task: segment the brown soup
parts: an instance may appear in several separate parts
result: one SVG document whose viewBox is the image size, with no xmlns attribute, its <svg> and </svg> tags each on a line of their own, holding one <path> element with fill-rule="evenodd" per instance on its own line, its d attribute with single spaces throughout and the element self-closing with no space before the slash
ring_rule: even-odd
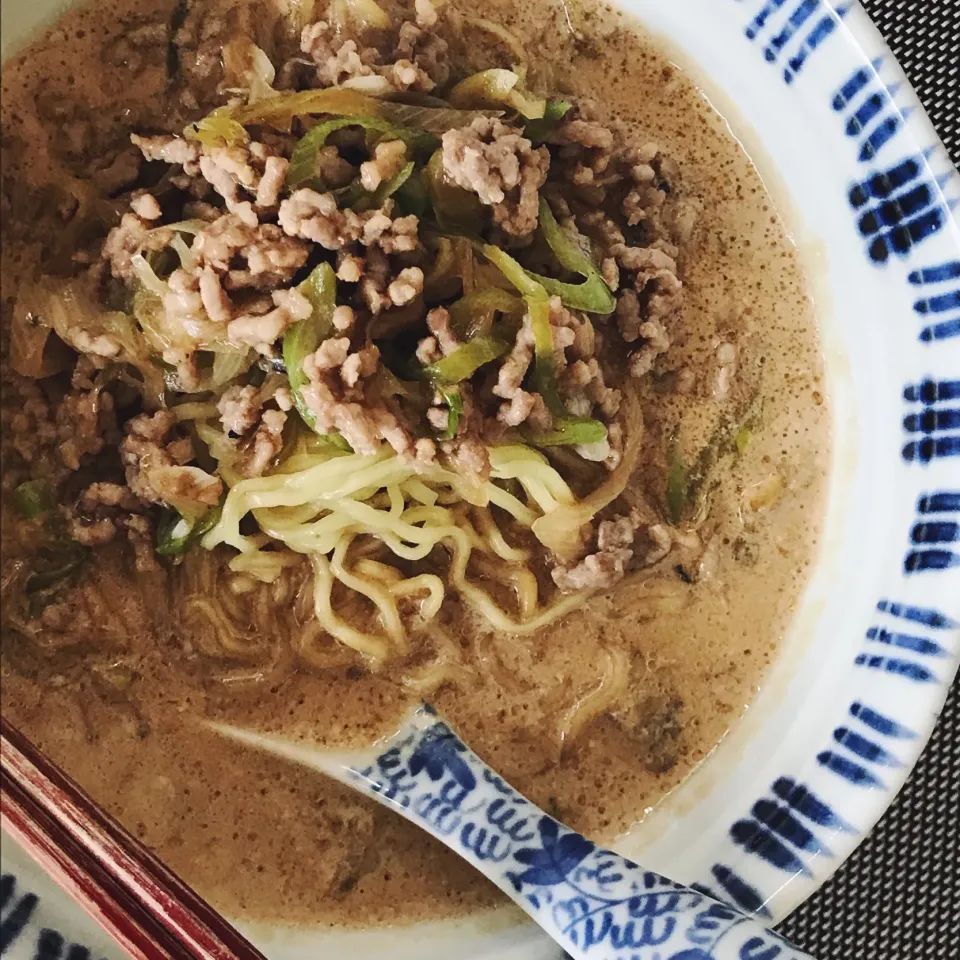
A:
<svg viewBox="0 0 960 960">
<path fill-rule="evenodd" d="M 671 323 L 672 344 L 639 386 L 646 430 L 638 468 L 624 496 L 627 505 L 653 503 L 670 533 L 669 551 L 534 636 L 518 637 L 490 630 L 448 593 L 442 612 L 406 661 L 368 671 L 360 659 L 298 657 L 294 638 L 313 628 L 298 604 L 302 570 L 249 592 L 232 593 L 213 560 L 190 555 L 182 565 L 139 575 L 121 546 L 102 547 L 61 616 L 27 622 L 4 613 L 2 713 L 198 891 L 230 916 L 319 925 L 394 923 L 449 916 L 497 903 L 501 896 L 456 857 L 391 813 L 318 776 L 225 742 L 200 727 L 198 719 L 222 719 L 336 745 L 364 742 L 386 731 L 417 701 L 426 696 L 482 757 L 526 795 L 575 829 L 608 842 L 639 820 L 704 759 L 753 697 L 790 621 L 817 551 L 830 442 L 820 346 L 809 289 L 791 237 L 750 158 L 697 87 L 634 22 L 606 10 L 588 8 L 572 35 L 554 4 L 496 5 L 496 18 L 516 34 L 557 89 L 597 101 L 602 120 L 620 120 L 631 143 L 655 142 L 682 170 L 682 194 L 698 223 L 681 248 L 684 301 Z M 50 184 L 100 183 L 98 198 L 111 198 L 109 158 L 119 156 L 132 130 L 177 130 L 206 111 L 170 83 L 171 19 L 182 22 L 185 10 L 171 0 L 106 0 L 70 13 L 3 68 L 3 323 L 61 227 L 64 210 L 51 208 Z M 31 561 L 35 528 L 16 514 L 11 497 L 25 476 L 23 396 L 4 364 L 3 600 L 13 598 Z M 213 3 L 187 5 L 209 26 L 206 44 L 248 23 L 247 8 L 261 31 L 277 17 L 272 3 Z M 668 523 L 671 471 L 705 455 L 695 509 Z M 220 616 L 247 645 L 227 652 L 206 646 L 191 619 Z"/>
</svg>

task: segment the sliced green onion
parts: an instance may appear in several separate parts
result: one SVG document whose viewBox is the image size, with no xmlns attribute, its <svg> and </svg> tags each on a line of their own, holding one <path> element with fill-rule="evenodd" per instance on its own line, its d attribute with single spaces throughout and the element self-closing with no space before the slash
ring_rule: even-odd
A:
<svg viewBox="0 0 960 960">
<path fill-rule="evenodd" d="M 136 253 L 131 258 L 131 264 L 139 280 L 145 289 L 157 297 L 163 298 L 169 290 L 168 284 L 158 276 L 146 258 L 140 253 Z"/>
<path fill-rule="evenodd" d="M 333 329 L 332 317 L 336 304 L 336 279 L 332 266 L 325 262 L 318 265 L 298 287 L 298 291 L 308 299 L 313 307 L 311 316 L 296 323 L 284 334 L 282 351 L 288 379 L 296 408 L 302 419 L 312 430 L 317 431 L 316 417 L 303 398 L 302 391 L 309 381 L 303 370 L 304 360 L 319 347 L 320 343 L 329 336 Z M 351 450 L 346 441 L 337 434 L 320 434 L 339 449 Z"/>
<path fill-rule="evenodd" d="M 524 430 L 524 437 L 535 446 L 546 447 L 568 445 L 583 445 L 603 442 L 607 437 L 607 428 L 603 423 L 595 419 L 587 418 L 564 417 L 556 419 L 552 429 L 538 432 Z"/>
<path fill-rule="evenodd" d="M 507 342 L 491 336 L 480 336 L 463 345 L 446 357 L 424 368 L 424 373 L 431 382 L 440 385 L 452 385 L 468 379 L 482 366 L 505 355 L 511 349 Z"/>
<path fill-rule="evenodd" d="M 436 139 L 431 135 L 405 128 L 375 116 L 335 118 L 321 122 L 308 131 L 297 143 L 292 154 L 286 178 L 287 187 L 294 188 L 307 185 L 322 189 L 324 185 L 316 176 L 316 158 L 331 134 L 340 129 L 356 126 L 377 134 L 377 139 L 388 139 L 401 140 L 412 149 L 429 148 L 436 145 Z"/>
<path fill-rule="evenodd" d="M 170 245 L 177 254 L 180 261 L 181 266 L 184 270 L 191 271 L 195 268 L 197 262 L 197 258 L 180 234 L 176 233 L 172 239 Z"/>
<path fill-rule="evenodd" d="M 72 541 L 66 541 L 58 546 L 45 549 L 41 557 L 42 567 L 30 574 L 25 583 L 25 593 L 31 597 L 44 592 L 66 580 L 82 566 L 89 554 L 87 549 Z"/>
<path fill-rule="evenodd" d="M 346 187 L 334 192 L 341 207 L 349 206 L 356 210 L 361 211 L 378 207 L 404 185 L 413 173 L 415 166 L 414 161 L 410 161 L 396 175 L 384 181 L 372 192 L 365 189 L 358 178 Z"/>
<path fill-rule="evenodd" d="M 544 118 L 547 101 L 531 96 L 519 88 L 520 77 L 515 71 L 495 68 L 482 71 L 467 77 L 452 88 L 447 96 L 451 105 L 458 108 L 485 107 L 502 105 L 514 109 L 524 117 L 531 120 Z"/>
<path fill-rule="evenodd" d="M 222 507 L 222 503 L 208 509 L 192 522 L 175 510 L 167 508 L 157 526 L 155 542 L 155 552 L 163 556 L 182 556 L 217 524 L 220 518 Z"/>
<path fill-rule="evenodd" d="M 49 483 L 45 480 L 29 480 L 18 485 L 15 490 L 15 501 L 19 512 L 26 519 L 32 519 L 52 508 L 54 503 Z"/>
<path fill-rule="evenodd" d="M 532 374 L 534 389 L 543 397 L 548 409 L 554 417 L 567 415 L 557 389 L 552 330 L 550 324 L 550 311 L 549 298 L 543 285 L 531 275 L 510 255 L 492 245 L 483 246 L 483 254 L 514 284 L 524 297 L 534 338 L 534 366 Z"/>
<path fill-rule="evenodd" d="M 550 294 L 559 296 L 566 307 L 599 314 L 611 314 L 616 306 L 616 300 L 592 259 L 557 223 L 547 202 L 541 196 L 539 210 L 539 221 L 542 234 L 556 257 L 563 267 L 584 277 L 584 282 L 580 284 L 565 283 L 554 279 L 531 273 L 531 277 L 538 281 Z"/>
<path fill-rule="evenodd" d="M 219 389 L 243 373 L 251 366 L 253 355 L 249 348 L 228 348 L 214 353 L 210 384 L 212 388 Z"/>
<path fill-rule="evenodd" d="M 681 522 L 687 509 L 690 485 L 690 477 L 680 451 L 679 442 L 675 439 L 671 444 L 668 457 L 668 469 L 666 481 L 665 500 L 667 517 L 670 522 L 675 525 Z"/>
<path fill-rule="evenodd" d="M 348 20 L 352 20 L 361 31 L 370 28 L 374 29 L 387 30 L 391 25 L 390 16 L 373 0 L 333 0 L 329 7 L 330 15 L 339 27 L 345 26 Z"/>
<path fill-rule="evenodd" d="M 429 198 L 421 176 L 415 169 L 411 174 L 395 191 L 395 199 L 398 205 L 401 215 L 413 214 L 419 217 L 423 216 L 429 205 Z"/>
<path fill-rule="evenodd" d="M 444 106 L 382 101 L 380 111 L 381 115 L 395 122 L 418 130 L 422 130 L 440 136 L 449 130 L 468 126 L 477 118 L 500 118 L 503 114 L 503 110 L 465 110 Z"/>
<path fill-rule="evenodd" d="M 463 413 L 463 402 L 460 390 L 457 386 L 441 386 L 437 388 L 448 408 L 448 422 L 446 430 L 440 435 L 440 439 L 445 440 L 453 439 L 456 435 L 460 420 Z"/>
<path fill-rule="evenodd" d="M 397 125 L 440 136 L 447 130 L 469 125 L 477 117 L 502 115 L 502 111 L 459 110 L 451 107 L 427 106 L 384 101 L 352 89 L 340 87 L 280 93 L 276 96 L 250 104 L 230 109 L 231 117 L 241 124 L 255 123 L 280 124 L 287 123 L 296 117 L 313 114 L 328 114 L 340 117 L 365 118 L 378 117 Z"/>
<path fill-rule="evenodd" d="M 488 245 L 483 248 L 484 255 L 501 270 L 524 296 L 534 339 L 534 362 L 531 376 L 533 389 L 540 394 L 553 419 L 553 429 L 530 435 L 531 442 L 539 446 L 576 445 L 599 442 L 607 437 L 607 428 L 598 420 L 570 417 L 560 396 L 557 384 L 553 337 L 550 321 L 550 301 L 544 286 L 515 260 L 497 247 Z"/>
<path fill-rule="evenodd" d="M 371 195 L 371 199 L 374 205 L 379 206 L 386 199 L 394 194 L 407 182 L 414 172 L 415 166 L 415 161 L 410 161 L 399 171 L 392 177 L 381 183 Z"/>
<path fill-rule="evenodd" d="M 523 304 L 520 299 L 499 288 L 488 287 L 473 291 L 452 304 L 449 308 L 452 329 L 463 340 L 472 339 L 477 336 L 490 334 L 493 325 L 494 316 L 497 312 L 512 315 L 523 314 Z"/>
<path fill-rule="evenodd" d="M 318 348 L 321 342 L 329 336 L 333 329 L 332 317 L 336 304 L 336 279 L 332 266 L 325 262 L 317 266 L 297 289 L 309 300 L 313 308 L 311 316 L 297 322 L 284 335 L 282 349 L 284 363 L 297 410 L 302 418 L 313 430 L 316 426 L 315 416 L 303 400 L 302 389 L 309 381 L 303 370 L 304 360 Z"/>
<path fill-rule="evenodd" d="M 481 247 L 481 251 L 486 258 L 497 267 L 506 278 L 521 294 L 525 300 L 531 297 L 547 300 L 546 291 L 536 276 L 527 272 L 518 261 L 496 246 L 486 244 Z"/>
<path fill-rule="evenodd" d="M 230 109 L 226 107 L 219 107 L 200 120 L 187 126 L 184 130 L 184 137 L 189 140 L 194 140 L 208 147 L 223 145 L 229 146 L 243 144 L 249 141 L 249 136 L 242 124 L 231 113 Z"/>
<path fill-rule="evenodd" d="M 438 149 L 434 153 L 427 164 L 423 175 L 425 188 L 431 203 L 437 222 L 444 231 L 457 233 L 464 232 L 479 233 L 485 220 L 487 212 L 476 193 L 463 189 L 448 179 L 443 168 L 442 151 Z"/>
<path fill-rule="evenodd" d="M 548 100 L 542 117 L 529 120 L 524 126 L 524 132 L 527 138 L 536 144 L 542 143 L 553 131 L 572 106 L 569 102 L 562 100 Z"/>
<path fill-rule="evenodd" d="M 377 99 L 349 89 L 337 88 L 328 88 L 282 93 L 275 97 L 231 109 L 231 115 L 239 124 L 287 122 L 298 116 L 321 113 L 352 117 L 378 117 L 381 104 Z"/>
</svg>

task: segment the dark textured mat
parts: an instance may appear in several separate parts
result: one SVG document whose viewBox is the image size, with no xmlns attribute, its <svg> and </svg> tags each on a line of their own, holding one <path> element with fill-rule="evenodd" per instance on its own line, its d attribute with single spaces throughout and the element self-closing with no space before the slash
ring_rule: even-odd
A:
<svg viewBox="0 0 960 960">
<path fill-rule="evenodd" d="M 960 0 L 861 0 L 906 73 L 955 163 L 960 165 Z M 955 956 L 960 956 L 959 948 Z"/>
<path fill-rule="evenodd" d="M 905 788 L 874 831 L 829 883 L 778 928 L 819 960 L 960 960 L 960 683 L 955 683 L 935 733 Z M 960 0 L 862 0 L 910 79 L 955 163 L 960 163 Z"/>
<path fill-rule="evenodd" d="M 960 685 L 956 682 L 933 736 L 906 786 L 873 832 L 829 883 L 779 926 L 780 931 L 819 960 L 958 960 L 960 956 Z"/>
</svg>

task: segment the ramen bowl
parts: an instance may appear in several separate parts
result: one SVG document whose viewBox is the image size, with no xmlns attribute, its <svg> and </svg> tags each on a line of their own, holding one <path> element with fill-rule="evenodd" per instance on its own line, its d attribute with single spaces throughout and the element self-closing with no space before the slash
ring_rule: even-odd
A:
<svg viewBox="0 0 960 960">
<path fill-rule="evenodd" d="M 934 725 L 960 657 L 960 244 L 954 209 L 960 198 L 960 179 L 900 69 L 859 5 L 765 0 L 625 0 L 617 6 L 642 24 L 695 81 L 753 159 L 792 232 L 812 282 L 832 403 L 833 448 L 825 526 L 819 557 L 779 656 L 745 715 L 686 780 L 617 842 L 617 850 L 775 924 L 823 884 L 872 828 L 910 772 Z M 556 960 L 560 952 L 514 910 L 506 907 L 466 918 L 383 930 L 284 928 L 231 918 L 268 956 L 286 960 L 324 955 L 467 960 Z M 5 837 L 3 861 L 8 909 L 19 911 L 5 950 L 12 957 L 34 956 L 38 939 L 53 930 L 105 957 L 120 956 L 94 925 Z M 3 8 L 4 56 L 64 6 L 40 0 Z"/>
</svg>

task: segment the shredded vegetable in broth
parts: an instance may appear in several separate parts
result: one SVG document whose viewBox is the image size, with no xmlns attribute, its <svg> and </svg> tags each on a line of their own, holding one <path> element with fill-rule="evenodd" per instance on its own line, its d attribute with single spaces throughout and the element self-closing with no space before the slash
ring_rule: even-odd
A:
<svg viewBox="0 0 960 960">
<path fill-rule="evenodd" d="M 637 820 L 709 753 L 751 698 L 790 618 L 816 550 L 829 436 L 816 324 L 797 252 L 756 169 L 699 89 L 625 17 L 601 6 L 496 2 L 479 18 L 455 0 L 342 0 L 290 3 L 273 0 L 114 0 L 76 9 L 3 68 L 3 533 L 1 551 L 3 712 L 190 883 L 231 915 L 315 924 L 401 923 L 489 906 L 497 895 L 410 827 L 308 773 L 215 739 L 197 720 L 218 719 L 340 747 L 371 741 L 428 698 L 507 779 L 569 824 L 607 841 Z"/>
</svg>

